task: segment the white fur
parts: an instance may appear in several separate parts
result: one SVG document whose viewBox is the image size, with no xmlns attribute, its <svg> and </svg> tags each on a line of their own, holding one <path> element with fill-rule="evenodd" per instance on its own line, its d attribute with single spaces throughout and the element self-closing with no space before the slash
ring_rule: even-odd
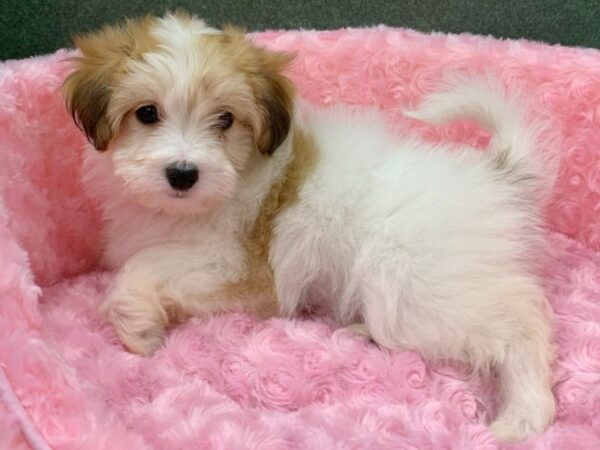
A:
<svg viewBox="0 0 600 450">
<path fill-rule="evenodd" d="M 438 123 L 461 117 L 473 118 L 491 130 L 494 136 L 485 155 L 469 148 L 457 153 L 413 139 L 402 140 L 386 131 L 383 117 L 377 112 L 350 113 L 343 108 L 314 110 L 294 125 L 313 135 L 319 152 L 317 166 L 301 187 L 299 201 L 276 218 L 269 258 L 283 315 L 290 315 L 314 302 L 326 306 L 344 326 L 362 322 L 375 341 L 390 347 L 418 350 L 427 357 L 457 359 L 471 363 L 476 369 L 498 368 L 504 399 L 492 431 L 503 440 L 515 440 L 542 431 L 554 417 L 554 405 L 549 376 L 551 353 L 546 301 L 536 279 L 534 261 L 544 248 L 538 208 L 544 186 L 542 170 L 533 154 L 538 131 L 525 125 L 516 101 L 506 101 L 498 86 L 464 81 L 428 98 L 413 117 Z M 146 64 L 139 63 L 117 95 L 130 95 L 143 81 L 151 101 L 158 102 L 167 124 L 156 134 L 134 122 L 105 155 L 88 151 L 85 172 L 91 190 L 103 192 L 106 223 L 106 264 L 122 268 L 103 308 L 130 349 L 146 355 L 160 344 L 168 319 L 167 308 L 174 305 L 192 315 L 219 310 L 218 306 L 203 304 L 201 299 L 225 284 L 241 279 L 247 269 L 240 238 L 252 224 L 271 185 L 280 177 L 290 158 L 291 134 L 270 159 L 249 151 L 242 172 L 225 157 L 233 146 L 254 148 L 246 129 L 237 122 L 224 139 L 210 129 L 212 105 L 200 100 L 189 109 L 187 103 L 191 83 L 203 74 L 202 58 L 188 47 L 190 31 L 165 19 L 156 32 L 168 42 L 161 51 L 145 55 Z M 170 160 L 191 160 L 202 169 L 201 182 L 184 198 L 176 198 L 166 183 L 163 172 Z M 247 106 L 249 94 L 242 91 L 230 102 Z"/>
<path fill-rule="evenodd" d="M 359 114 L 338 110 L 313 112 L 304 126 L 312 131 L 322 155 L 317 169 L 301 190 L 301 201 L 278 218 L 270 256 L 283 313 L 291 314 L 310 302 L 325 303 L 343 325 L 363 321 L 374 340 L 386 346 L 416 350 L 429 357 L 465 360 L 477 368 L 499 367 L 507 400 L 491 429 L 504 440 L 515 440 L 543 430 L 554 415 L 554 401 L 549 383 L 550 348 L 546 301 L 535 277 L 535 259 L 541 255 L 543 246 L 538 203 L 544 192 L 539 181 L 543 169 L 532 156 L 535 135 L 520 121 L 520 111 L 483 85 L 470 83 L 450 87 L 448 91 L 430 97 L 423 108 L 411 115 L 441 124 L 444 119 L 470 117 L 496 132 L 486 155 L 470 150 L 455 153 L 414 140 L 401 140 L 386 133 L 383 116 Z M 505 168 L 497 168 L 495 159 L 507 151 Z"/>
</svg>

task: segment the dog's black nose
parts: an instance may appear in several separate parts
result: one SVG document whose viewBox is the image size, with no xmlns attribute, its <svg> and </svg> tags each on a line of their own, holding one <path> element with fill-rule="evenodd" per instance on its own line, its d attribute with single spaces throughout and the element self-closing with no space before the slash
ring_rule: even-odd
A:
<svg viewBox="0 0 600 450">
<path fill-rule="evenodd" d="M 197 182 L 199 175 L 198 169 L 194 164 L 182 161 L 178 161 L 167 166 L 165 173 L 167 180 L 171 187 L 177 190 L 184 191 L 189 189 Z"/>
</svg>

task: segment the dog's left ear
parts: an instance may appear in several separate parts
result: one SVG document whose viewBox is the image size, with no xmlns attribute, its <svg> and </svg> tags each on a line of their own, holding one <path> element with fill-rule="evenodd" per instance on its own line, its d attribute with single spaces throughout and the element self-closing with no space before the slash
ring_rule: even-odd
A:
<svg viewBox="0 0 600 450">
<path fill-rule="evenodd" d="M 254 130 L 256 145 L 260 152 L 267 155 L 272 155 L 285 139 L 289 133 L 293 117 L 295 91 L 292 83 L 283 73 L 284 69 L 289 65 L 294 58 L 294 54 L 270 51 L 255 45 L 248 41 L 243 30 L 231 27 L 224 27 L 224 33 L 231 43 L 242 50 L 238 55 L 238 60 L 242 70 L 246 73 L 254 92 L 255 99 L 259 109 L 259 122 Z"/>
<path fill-rule="evenodd" d="M 292 83 L 281 73 L 284 67 L 291 62 L 293 56 L 283 54 L 269 53 L 266 59 L 262 74 L 255 77 L 255 94 L 262 116 L 262 125 L 256 136 L 256 144 L 261 153 L 271 155 L 281 144 L 289 133 L 293 117 L 294 101 L 294 91 Z"/>
</svg>

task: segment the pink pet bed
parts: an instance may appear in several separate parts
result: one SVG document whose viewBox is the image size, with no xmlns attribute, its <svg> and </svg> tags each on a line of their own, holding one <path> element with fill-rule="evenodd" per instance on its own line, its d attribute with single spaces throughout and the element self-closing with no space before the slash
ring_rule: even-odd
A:
<svg viewBox="0 0 600 450">
<path fill-rule="evenodd" d="M 64 109 L 60 86 L 66 74 L 65 50 L 54 55 L 0 64 L 0 449 L 126 449 L 492 449 L 500 447 L 485 425 L 495 408 L 494 383 L 448 363 L 427 363 L 416 353 L 385 350 L 340 330 L 326 319 L 257 321 L 239 313 L 195 319 L 172 330 L 164 345 L 151 359 L 126 353 L 111 328 L 95 312 L 113 275 L 97 268 L 100 224 L 97 200 L 87 197 L 80 185 L 83 138 Z M 422 34 L 400 29 L 377 28 L 328 32 L 259 33 L 257 41 L 271 48 L 297 51 L 298 57 L 289 72 L 303 97 L 317 104 L 341 101 L 355 105 L 379 105 L 399 133 L 407 128 L 429 139 L 485 145 L 486 135 L 470 122 L 435 128 L 404 119 L 400 110 L 415 103 L 449 71 L 489 72 L 500 78 L 509 88 L 522 88 L 531 98 L 534 112 L 549 118 L 559 139 L 560 174 L 548 215 L 552 259 L 545 279 L 547 293 L 557 317 L 554 326 L 558 357 L 554 367 L 554 391 L 558 400 L 557 421 L 541 436 L 509 448 L 546 449 L 600 449 L 600 129 L 600 52 L 463 35 Z"/>
</svg>

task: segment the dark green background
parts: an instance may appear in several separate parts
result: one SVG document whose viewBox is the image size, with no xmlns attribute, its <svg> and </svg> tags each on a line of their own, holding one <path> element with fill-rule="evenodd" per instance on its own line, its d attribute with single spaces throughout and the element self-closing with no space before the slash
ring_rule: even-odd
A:
<svg viewBox="0 0 600 450">
<path fill-rule="evenodd" d="M 408 0 L 330 1 L 319 0 L 297 1 L 218 1 L 94 0 L 90 1 L 58 0 L 54 1 L 26 0 L 0 0 L 0 59 L 18 58 L 51 52 L 70 43 L 70 34 L 95 28 L 102 24 L 128 16 L 134 16 L 149 12 L 162 13 L 168 8 L 182 7 L 203 17 L 213 26 L 229 22 L 245 26 L 252 30 L 277 29 L 283 28 L 328 29 L 349 26 L 367 26 L 380 24 L 408 27 L 423 31 L 468 32 L 507 38 L 523 38 L 573 46 L 600 47 L 600 0 Z"/>
</svg>

